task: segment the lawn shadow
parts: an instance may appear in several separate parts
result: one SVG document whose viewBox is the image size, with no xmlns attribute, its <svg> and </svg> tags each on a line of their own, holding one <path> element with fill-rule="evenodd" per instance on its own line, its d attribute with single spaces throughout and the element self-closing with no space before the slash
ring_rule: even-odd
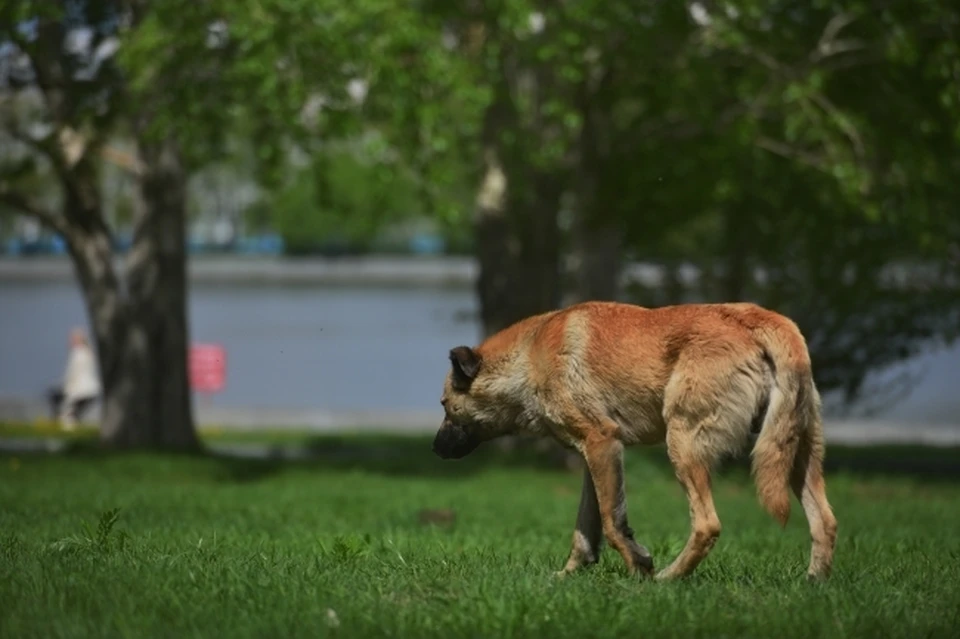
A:
<svg viewBox="0 0 960 639">
<path fill-rule="evenodd" d="M 365 434 L 307 435 L 291 439 L 271 440 L 267 434 L 261 441 L 240 441 L 210 437 L 202 442 L 202 450 L 189 452 L 149 451 L 150 456 L 161 456 L 171 459 L 199 459 L 216 462 L 217 476 L 230 483 L 256 482 L 288 470 L 303 470 L 321 473 L 359 472 L 397 477 L 461 478 L 497 469 L 522 469 L 559 473 L 580 472 L 579 456 L 545 439 L 533 440 L 506 438 L 481 445 L 472 455 L 460 460 L 442 460 L 432 452 L 432 435 Z M 126 457 L 132 453 L 103 449 L 96 437 L 34 437 L 17 439 L 5 438 L 0 442 L 0 454 L 97 460 Z"/>
<path fill-rule="evenodd" d="M 943 482 L 954 483 L 960 481 L 960 447 L 938 447 L 934 446 L 889 444 L 889 445 L 855 446 L 827 446 L 825 469 L 828 474 L 842 472 L 871 477 L 882 476 L 910 478 L 934 482 Z"/>
<path fill-rule="evenodd" d="M 860 478 L 874 478 L 909 479 L 929 483 L 960 483 L 960 447 L 947 447 L 916 445 L 886 444 L 855 446 L 834 444 L 827 446 L 824 467 L 825 474 L 828 478 L 832 475 L 845 474 Z M 749 480 L 750 466 L 750 457 L 748 453 L 724 461 L 717 471 L 725 477 Z"/>
<path fill-rule="evenodd" d="M 318 472 L 358 472 L 395 477 L 448 478 L 464 478 L 497 469 L 528 470 L 558 473 L 580 473 L 579 456 L 548 442 L 503 440 L 482 445 L 468 457 L 458 460 L 442 460 L 431 451 L 432 437 L 404 435 L 325 435 L 308 438 L 294 446 L 278 444 L 259 445 L 245 444 L 210 444 L 208 454 L 220 464 L 227 478 L 233 481 L 256 481 L 281 470 L 295 468 Z"/>
<path fill-rule="evenodd" d="M 322 472 L 354 471 L 394 477 L 463 478 L 495 470 L 529 470 L 541 472 L 581 474 L 583 466 L 579 455 L 547 440 L 517 438 L 484 444 L 469 456 L 459 460 L 442 460 L 432 453 L 430 437 L 399 435 L 315 436 L 296 448 L 279 445 L 261 448 L 255 458 L 251 449 L 243 451 L 238 447 L 216 447 L 213 454 L 224 466 L 229 476 L 238 481 L 252 481 L 291 466 Z M 825 469 L 827 475 L 843 473 L 861 477 L 907 478 L 934 483 L 955 483 L 960 481 L 960 448 L 894 445 L 852 446 L 828 445 Z M 644 471 L 673 478 L 674 471 L 663 445 L 629 448 L 625 457 L 628 468 L 644 467 Z M 749 447 L 743 454 L 726 460 L 717 468 L 716 475 L 735 481 L 751 482 Z"/>
<path fill-rule="evenodd" d="M 582 461 L 577 454 L 543 438 L 506 438 L 481 445 L 474 453 L 460 460 L 442 460 L 431 451 L 432 435 L 383 434 L 306 435 L 293 441 L 230 442 L 209 438 L 200 453 L 165 453 L 171 457 L 201 458 L 216 461 L 220 475 L 226 482 L 255 482 L 290 469 L 300 469 L 312 472 L 361 472 L 392 477 L 462 478 L 497 470 L 527 470 L 551 473 L 582 473 Z M 861 477 L 910 478 L 924 482 L 953 483 L 960 481 L 960 447 L 938 447 L 918 445 L 883 445 L 861 446 L 828 445 L 825 466 L 828 475 L 843 473 Z M 39 454 L 94 458 L 125 454 L 100 450 L 95 439 L 73 439 L 55 446 L 43 445 L 32 451 L 3 448 L 5 454 Z M 663 445 L 648 447 L 629 447 L 626 456 L 627 469 L 642 465 L 646 471 L 673 477 L 673 470 Z M 743 454 L 724 461 L 717 470 L 717 476 L 749 483 L 750 459 L 748 447 Z"/>
</svg>

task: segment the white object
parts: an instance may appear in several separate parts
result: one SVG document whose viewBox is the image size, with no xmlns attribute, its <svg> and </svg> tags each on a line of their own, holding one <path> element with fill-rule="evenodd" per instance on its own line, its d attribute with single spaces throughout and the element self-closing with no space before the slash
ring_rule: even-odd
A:
<svg viewBox="0 0 960 639">
<path fill-rule="evenodd" d="M 75 421 L 70 412 L 77 401 L 94 398 L 100 394 L 101 387 L 94 354 L 84 338 L 75 338 L 70 350 L 63 383 L 63 400 L 61 404 L 60 417 L 61 424 L 68 429 L 75 426 Z"/>
</svg>

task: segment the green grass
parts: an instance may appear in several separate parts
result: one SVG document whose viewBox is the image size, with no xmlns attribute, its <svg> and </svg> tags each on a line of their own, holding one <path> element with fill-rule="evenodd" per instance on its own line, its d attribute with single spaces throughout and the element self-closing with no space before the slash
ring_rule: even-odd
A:
<svg viewBox="0 0 960 639">
<path fill-rule="evenodd" d="M 5 637 L 476 637 L 910 637 L 955 637 L 960 621 L 960 487 L 951 477 L 956 451 L 884 448 L 870 451 L 830 448 L 837 470 L 828 477 L 828 490 L 841 526 L 833 577 L 827 584 L 807 584 L 803 578 L 810 549 L 805 520 L 797 504 L 785 531 L 760 509 L 742 463 L 729 466 L 715 479 L 715 498 L 724 529 L 718 545 L 690 580 L 660 585 L 626 577 L 618 554 L 606 549 L 600 565 L 560 582 L 551 577 L 566 558 L 579 495 L 580 475 L 555 468 L 528 452 L 505 454 L 486 448 L 459 462 L 443 462 L 429 453 L 429 438 L 322 438 L 308 442 L 319 457 L 298 462 L 79 453 L 63 456 L 0 456 L 0 636 Z M 627 483 L 630 521 L 661 567 L 678 553 L 688 533 L 687 505 L 660 448 L 629 451 Z M 423 524 L 422 509 L 452 509 L 453 523 Z M 908 458 L 917 462 L 893 474 L 881 468 Z M 942 471 L 920 476 L 923 467 Z"/>
</svg>

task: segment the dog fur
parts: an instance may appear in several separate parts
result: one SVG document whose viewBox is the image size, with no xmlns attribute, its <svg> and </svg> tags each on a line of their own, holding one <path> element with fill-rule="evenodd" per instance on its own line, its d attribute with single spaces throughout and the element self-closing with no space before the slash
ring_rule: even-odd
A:
<svg viewBox="0 0 960 639">
<path fill-rule="evenodd" d="M 752 468 L 760 504 L 783 526 L 790 516 L 790 490 L 798 497 L 808 521 L 812 542 L 808 577 L 823 579 L 830 575 L 838 525 L 826 496 L 823 469 L 824 446 L 820 396 L 815 386 L 805 339 L 794 322 L 780 314 L 750 303 L 688 304 L 650 309 L 617 302 L 586 302 L 524 319 L 484 340 L 478 347 L 458 346 L 450 350 L 451 367 L 445 379 L 441 402 L 445 415 L 432 449 L 444 459 L 463 458 L 483 442 L 511 433 L 548 436 L 580 452 L 585 462 L 581 498 L 569 557 L 559 576 L 597 562 L 604 538 L 620 554 L 631 574 L 654 576 L 654 561 L 628 525 L 623 469 L 624 446 L 666 443 L 669 457 L 690 504 L 691 532 L 682 552 L 654 577 L 663 581 L 689 575 L 709 553 L 722 531 L 711 493 L 711 471 L 723 457 L 742 451 L 758 430 L 752 453 Z"/>
</svg>

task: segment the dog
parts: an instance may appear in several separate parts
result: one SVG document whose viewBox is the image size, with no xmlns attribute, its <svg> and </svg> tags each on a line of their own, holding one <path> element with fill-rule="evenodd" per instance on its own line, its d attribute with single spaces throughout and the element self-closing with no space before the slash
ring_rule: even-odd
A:
<svg viewBox="0 0 960 639">
<path fill-rule="evenodd" d="M 433 452 L 442 459 L 462 459 L 484 442 L 512 433 L 550 437 L 579 453 L 585 462 L 580 502 L 569 556 L 558 577 L 596 563 L 604 540 L 619 553 L 631 575 L 664 581 L 689 576 L 713 548 L 722 531 L 712 498 L 711 473 L 722 458 L 745 450 L 753 434 L 752 471 L 760 504 L 784 527 L 790 514 L 792 489 L 805 511 L 812 541 L 807 577 L 822 580 L 830 576 L 838 525 L 826 495 L 823 472 L 824 444 L 820 395 L 815 385 L 806 340 L 796 324 L 784 315 L 751 303 L 684 304 L 649 309 L 627 303 L 590 301 L 528 317 L 488 337 L 478 347 L 456 346 L 449 351 L 450 367 L 445 377 L 441 399 L 444 416 L 433 442 Z M 628 522 L 623 469 L 625 446 L 663 444 L 690 505 L 691 531 L 683 549 L 667 567 L 655 573 L 651 553 L 637 541 Z"/>
</svg>

